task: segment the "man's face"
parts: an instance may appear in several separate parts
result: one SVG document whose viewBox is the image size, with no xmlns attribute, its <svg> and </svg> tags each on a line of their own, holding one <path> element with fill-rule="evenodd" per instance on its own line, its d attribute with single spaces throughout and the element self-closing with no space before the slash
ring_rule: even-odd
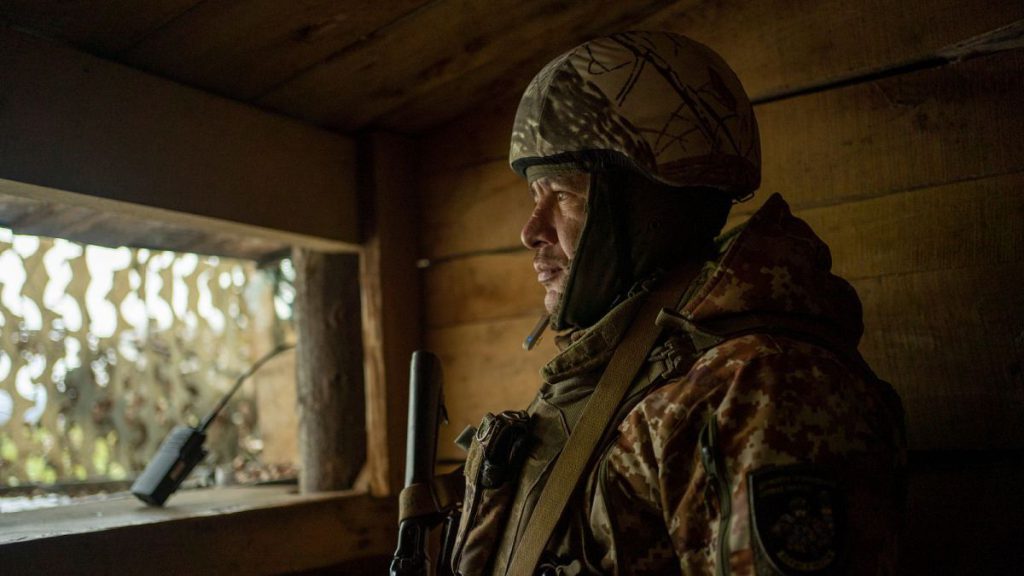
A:
<svg viewBox="0 0 1024 576">
<path fill-rule="evenodd" d="M 570 263 L 575 254 L 580 235 L 586 218 L 586 208 L 590 185 L 590 174 L 583 172 L 539 178 L 531 183 L 530 187 L 535 204 L 534 210 L 522 229 L 521 240 L 525 246 L 535 251 L 534 267 L 538 275 L 538 280 L 546 289 L 544 304 L 549 314 L 555 314 L 567 281 Z"/>
</svg>

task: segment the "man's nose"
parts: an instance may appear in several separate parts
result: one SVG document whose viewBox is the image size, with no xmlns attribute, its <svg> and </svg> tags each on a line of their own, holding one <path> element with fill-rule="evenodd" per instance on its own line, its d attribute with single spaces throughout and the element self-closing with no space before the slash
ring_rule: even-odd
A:
<svg viewBox="0 0 1024 576">
<path fill-rule="evenodd" d="M 543 204 L 538 204 L 525 224 L 521 232 L 521 241 L 527 248 L 535 250 L 547 245 L 553 244 L 557 242 L 557 234 L 552 221 L 550 211 L 545 209 Z"/>
</svg>

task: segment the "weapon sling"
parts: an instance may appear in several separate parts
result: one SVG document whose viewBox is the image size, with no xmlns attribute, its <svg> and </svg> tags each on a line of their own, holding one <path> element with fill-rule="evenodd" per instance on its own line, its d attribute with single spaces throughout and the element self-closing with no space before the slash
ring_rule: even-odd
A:
<svg viewBox="0 0 1024 576">
<path fill-rule="evenodd" d="M 511 576 L 532 576 L 546 545 L 600 440 L 638 371 L 662 332 L 662 328 L 655 323 L 659 313 L 665 307 L 676 308 L 703 262 L 698 259 L 665 278 L 666 282 L 648 295 L 615 351 L 555 464 L 523 533 L 522 541 L 516 546 L 507 573 Z"/>
</svg>

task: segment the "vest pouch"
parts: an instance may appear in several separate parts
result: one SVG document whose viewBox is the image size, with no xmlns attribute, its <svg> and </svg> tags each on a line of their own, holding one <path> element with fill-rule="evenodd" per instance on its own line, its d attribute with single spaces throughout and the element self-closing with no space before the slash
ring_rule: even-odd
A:
<svg viewBox="0 0 1024 576">
<path fill-rule="evenodd" d="M 488 413 L 484 418 L 474 437 L 468 453 L 465 470 L 466 490 L 462 514 L 452 556 L 454 573 L 466 576 L 476 576 L 487 572 L 507 520 L 508 514 L 517 489 L 517 481 L 528 446 L 529 434 L 529 415 L 524 411 L 506 411 L 496 415 Z"/>
</svg>

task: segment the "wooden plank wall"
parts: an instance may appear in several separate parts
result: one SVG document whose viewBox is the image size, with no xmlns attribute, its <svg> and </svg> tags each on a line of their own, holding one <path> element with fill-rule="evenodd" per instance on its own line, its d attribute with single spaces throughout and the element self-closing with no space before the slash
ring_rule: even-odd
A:
<svg viewBox="0 0 1024 576">
<path fill-rule="evenodd" d="M 852 281 L 864 302 L 866 331 L 861 350 L 881 375 L 893 383 L 905 402 L 910 446 L 917 454 L 905 573 L 990 573 L 952 551 L 936 553 L 936 543 L 954 541 L 941 524 L 955 525 L 964 510 L 978 520 L 998 515 L 1006 501 L 991 495 L 954 511 L 945 504 L 972 485 L 996 486 L 1024 478 L 1019 452 L 1024 448 L 1024 212 L 1024 118 L 1020 27 L 1024 4 L 994 1 L 915 0 L 890 11 L 883 2 L 800 1 L 772 0 L 761 2 L 678 2 L 635 28 L 663 28 L 685 33 L 714 47 L 733 65 L 757 104 L 764 154 L 764 181 L 757 199 L 737 207 L 731 225 L 743 220 L 773 192 L 780 192 L 832 247 L 836 271 Z M 518 232 L 531 204 L 524 184 L 506 168 L 507 141 L 516 99 L 503 97 L 426 136 L 420 142 L 423 207 L 424 307 L 426 344 L 444 361 L 452 437 L 487 411 L 524 407 L 537 389 L 537 370 L 554 353 L 550 339 L 530 354 L 519 346 L 540 312 L 542 295 L 530 266 L 531 254 L 518 246 Z M 953 46 L 1006 26 L 999 52 L 948 59 Z M 987 536 L 966 537 L 988 551 L 1013 540 L 998 522 Z M 441 457 L 459 458 L 459 451 L 442 442 Z M 985 564 L 991 570 L 1010 565 L 1005 555 Z M 996 458 L 967 456 L 978 453 L 1004 455 Z"/>
</svg>

